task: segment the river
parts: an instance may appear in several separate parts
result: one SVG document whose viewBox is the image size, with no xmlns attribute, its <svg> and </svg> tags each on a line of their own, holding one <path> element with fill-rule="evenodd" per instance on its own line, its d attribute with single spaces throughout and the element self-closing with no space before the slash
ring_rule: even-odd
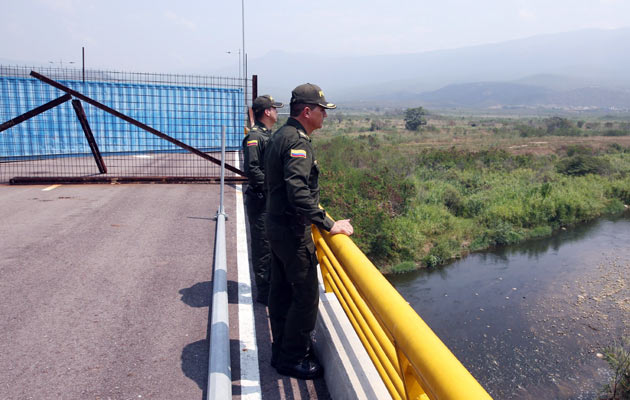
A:
<svg viewBox="0 0 630 400">
<path fill-rule="evenodd" d="M 608 218 L 560 231 L 551 237 L 471 255 L 440 268 L 387 277 L 393 285 L 495 399 L 594 399 L 610 377 L 608 364 L 597 356 L 608 345 L 624 336 L 630 336 L 630 212 L 620 216 Z"/>
</svg>

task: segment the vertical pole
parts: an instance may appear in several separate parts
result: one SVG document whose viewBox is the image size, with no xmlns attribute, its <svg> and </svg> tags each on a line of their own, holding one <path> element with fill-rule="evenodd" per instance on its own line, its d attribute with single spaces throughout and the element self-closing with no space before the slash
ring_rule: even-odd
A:
<svg viewBox="0 0 630 400">
<path fill-rule="evenodd" d="M 85 82 L 85 51 L 83 46 L 82 48 L 82 78 L 84 84 Z"/>
<path fill-rule="evenodd" d="M 241 77 L 243 80 L 244 92 L 244 96 L 246 103 L 247 101 L 247 85 L 246 80 L 247 76 L 246 67 L 246 62 L 245 35 L 245 19 L 244 4 L 244 0 L 242 0 L 242 39 L 243 61 L 243 76 Z"/>
<path fill-rule="evenodd" d="M 98 168 L 100 173 L 103 174 L 107 172 L 107 169 L 105 165 L 96 142 L 89 124 L 84 110 L 81 103 L 78 99 L 72 100 L 72 105 L 78 118 L 87 140 L 90 148 L 94 157 Z"/>
<path fill-rule="evenodd" d="M 258 98 L 258 76 L 256 75 L 252 75 L 252 102 L 257 96 Z"/>
<path fill-rule="evenodd" d="M 224 181 L 225 159 L 225 142 L 226 130 L 225 126 L 222 127 L 221 150 L 221 159 L 220 182 L 220 206 L 219 213 L 224 215 Z"/>
</svg>

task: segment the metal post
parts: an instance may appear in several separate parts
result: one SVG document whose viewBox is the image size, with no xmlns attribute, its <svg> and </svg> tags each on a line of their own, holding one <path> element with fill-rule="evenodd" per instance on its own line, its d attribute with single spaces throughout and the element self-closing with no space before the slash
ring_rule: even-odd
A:
<svg viewBox="0 0 630 400">
<path fill-rule="evenodd" d="M 107 169 L 93 134 L 86 115 L 81 103 L 78 99 L 72 100 L 72 104 L 78 119 L 88 142 L 90 148 L 95 159 L 98 169 L 101 174 L 107 173 Z"/>
<path fill-rule="evenodd" d="M 213 282 L 213 290 L 211 324 L 211 332 L 209 348 L 209 363 L 207 400 L 224 400 L 231 399 L 232 395 L 231 368 L 229 334 L 229 320 L 227 286 L 227 263 L 226 258 L 225 217 L 223 204 L 224 192 L 225 134 L 226 130 L 224 125 L 222 129 L 221 161 L 220 207 L 218 212 L 215 239 L 215 252 Z"/>
<path fill-rule="evenodd" d="M 243 76 L 241 76 L 244 88 L 244 98 L 247 106 L 247 84 L 246 80 L 247 76 L 246 65 L 246 60 L 245 37 L 245 17 L 244 4 L 244 0 L 242 0 L 242 39 L 243 61 Z"/>
<path fill-rule="evenodd" d="M 85 82 L 85 51 L 83 46 L 82 48 L 82 78 L 84 84 Z"/>
<path fill-rule="evenodd" d="M 221 146 L 221 158 L 220 181 L 220 205 L 219 214 L 224 214 L 224 181 L 225 159 L 225 146 L 226 130 L 225 126 L 222 127 Z"/>
</svg>

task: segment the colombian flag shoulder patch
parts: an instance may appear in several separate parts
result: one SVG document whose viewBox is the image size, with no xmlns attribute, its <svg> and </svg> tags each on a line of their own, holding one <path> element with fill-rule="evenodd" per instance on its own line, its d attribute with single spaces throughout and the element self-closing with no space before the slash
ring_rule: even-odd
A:
<svg viewBox="0 0 630 400">
<path fill-rule="evenodd" d="M 290 151 L 290 155 L 291 157 L 300 158 L 306 158 L 306 150 L 292 149 Z"/>
<path fill-rule="evenodd" d="M 256 140 L 251 140 L 247 141 L 247 143 L 248 148 L 250 146 L 256 146 L 258 145 L 258 141 Z"/>
</svg>

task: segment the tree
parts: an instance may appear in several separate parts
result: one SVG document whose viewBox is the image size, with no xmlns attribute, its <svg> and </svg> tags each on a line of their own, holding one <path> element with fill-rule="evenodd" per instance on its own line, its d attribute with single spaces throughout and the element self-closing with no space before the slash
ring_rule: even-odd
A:
<svg viewBox="0 0 630 400">
<path fill-rule="evenodd" d="M 568 119 L 556 116 L 550 118 L 546 118 L 543 122 L 545 123 L 547 130 L 547 134 L 559 133 L 563 133 L 563 131 L 569 131 L 573 126 L 571 122 Z"/>
<path fill-rule="evenodd" d="M 405 122 L 405 127 L 407 130 L 416 131 L 420 128 L 421 125 L 425 125 L 428 123 L 424 117 L 427 113 L 421 106 L 417 108 L 410 108 L 406 110 L 404 118 Z"/>
</svg>

